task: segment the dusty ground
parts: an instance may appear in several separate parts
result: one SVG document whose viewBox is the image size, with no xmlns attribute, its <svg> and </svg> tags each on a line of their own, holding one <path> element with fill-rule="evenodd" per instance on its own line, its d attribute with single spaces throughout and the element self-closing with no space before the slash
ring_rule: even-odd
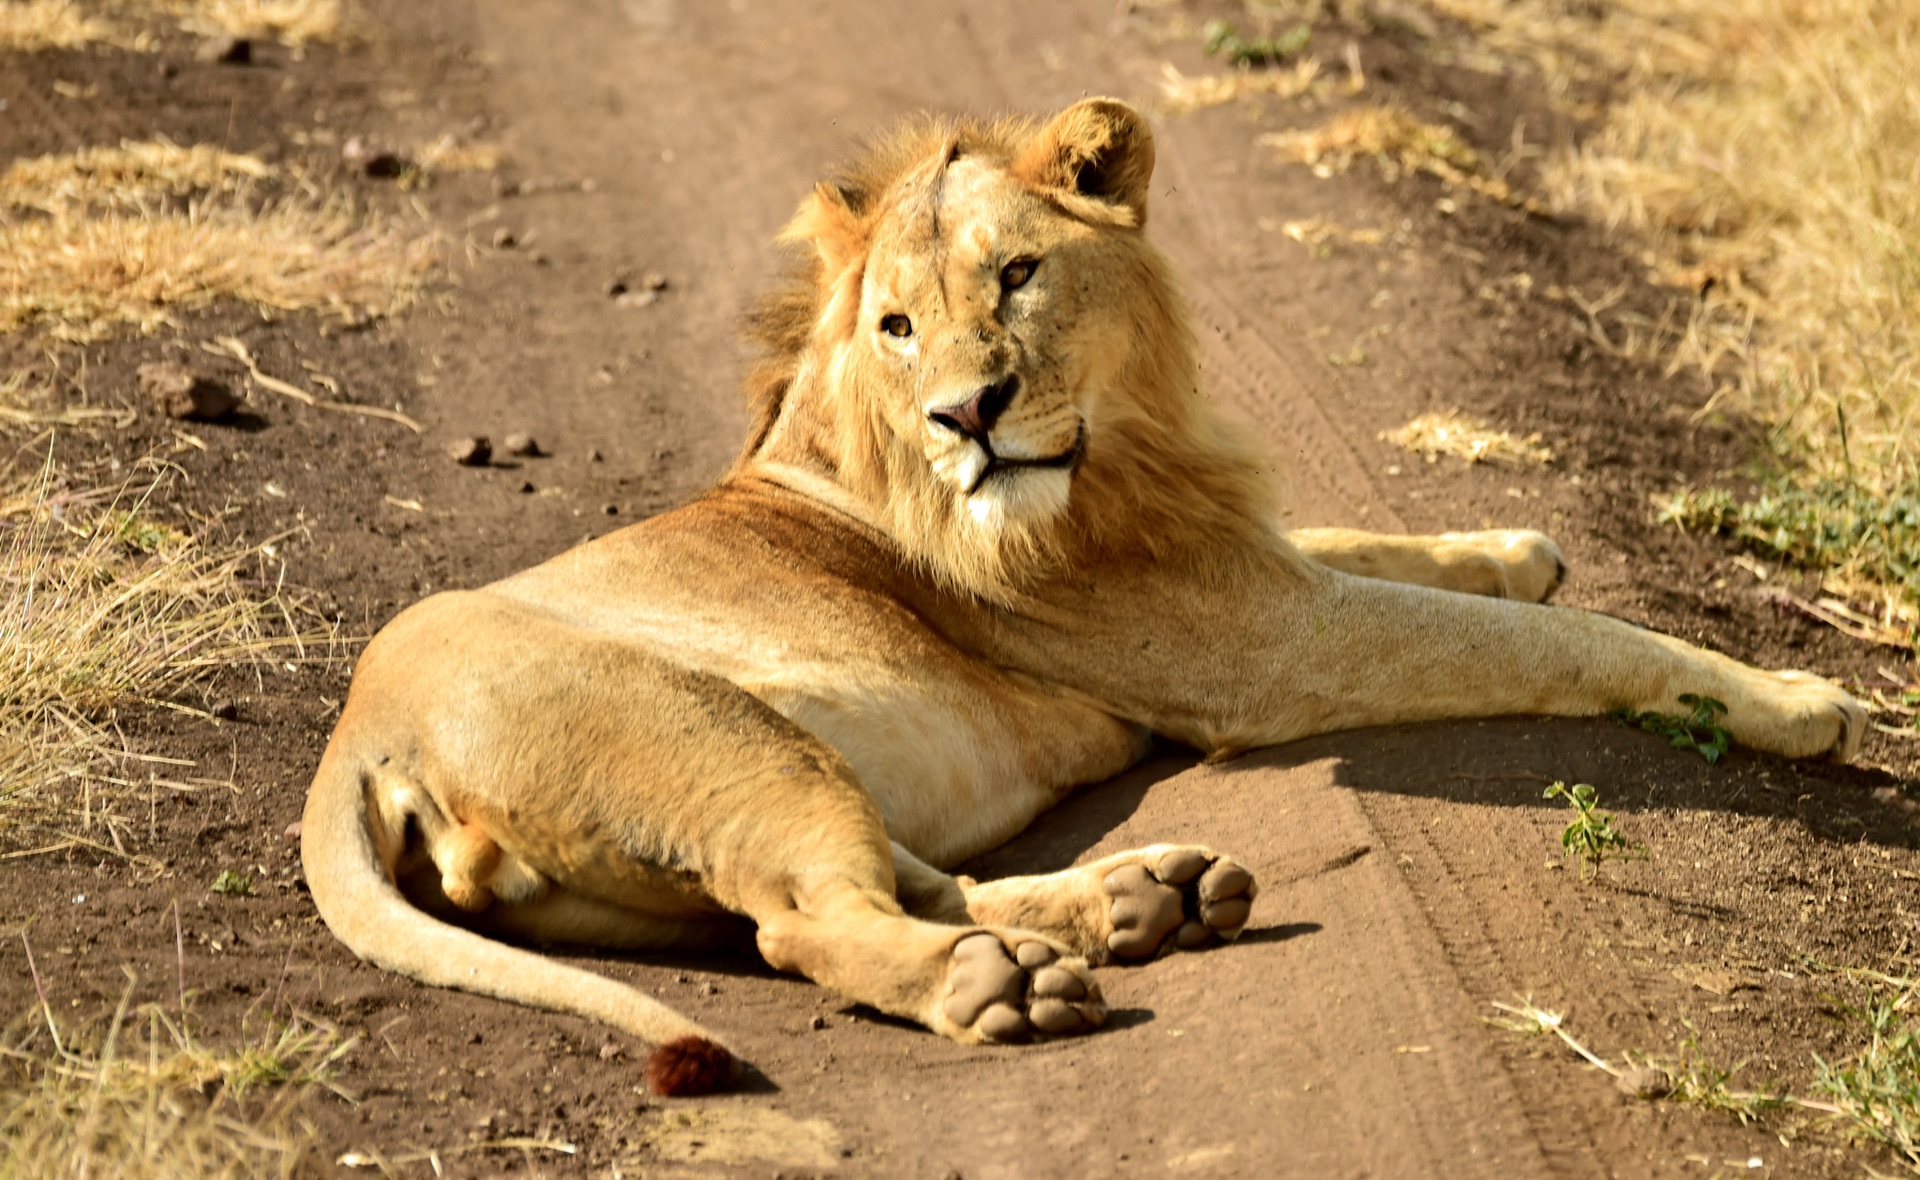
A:
<svg viewBox="0 0 1920 1180">
<path fill-rule="evenodd" d="M 1724 1115 L 1629 1100 L 1567 1053 L 1485 1026 L 1490 1001 L 1531 994 L 1603 1053 L 1675 1054 L 1685 1038 L 1748 1081 L 1808 1087 L 1812 1057 L 1848 1051 L 1824 964 L 1883 966 L 1912 950 L 1920 856 L 1905 790 L 1909 748 L 1877 738 L 1863 770 L 1796 766 L 1737 753 L 1717 767 L 1611 722 L 1504 721 L 1335 735 L 1203 768 L 1174 751 L 1069 803 L 973 872 L 1042 871 L 1152 840 L 1196 840 L 1234 851 L 1267 882 L 1247 936 L 1228 950 L 1102 973 L 1116 1016 L 1104 1034 L 1033 1050 L 962 1049 L 746 962 L 596 961 L 728 1034 L 764 1076 L 747 1095 L 666 1104 L 643 1094 L 636 1046 L 584 1022 L 421 989 L 357 963 L 316 923 L 286 839 L 348 677 L 344 668 L 236 672 L 207 695 L 238 700 L 238 721 L 126 717 L 135 739 L 233 787 L 138 800 L 140 849 L 161 871 L 83 855 L 4 861 L 0 926 L 30 931 L 55 1002 L 83 1012 L 117 998 L 128 965 L 150 999 L 171 994 L 174 900 L 184 916 L 187 975 L 211 1024 L 276 993 L 363 1036 L 339 1081 L 360 1100 L 309 1102 L 325 1153 L 439 1151 L 446 1174 L 804 1175 L 1843 1176 L 1895 1165 L 1800 1119 L 1747 1128 Z M 1204 70 L 1194 39 L 1164 32 L 1208 11 L 1089 2 L 938 4 L 489 0 L 406 7 L 346 50 L 267 50 L 248 68 L 197 64 L 184 41 L 145 57 L 103 50 L 0 61 L 0 160 L 154 133 L 318 162 L 354 134 L 406 146 L 456 130 L 505 145 L 507 166 L 403 195 L 384 182 L 338 176 L 396 215 L 427 214 L 450 235 L 451 276 L 421 308 L 356 331 L 227 311 L 186 319 L 179 331 L 60 353 L 92 400 L 131 403 L 134 365 L 225 331 L 243 334 L 269 373 L 326 372 L 355 400 L 404 406 L 429 432 L 311 410 L 263 391 L 241 426 L 197 426 L 178 500 L 256 538 L 298 523 L 287 571 L 363 635 L 428 591 L 482 583 L 691 495 L 721 471 L 744 428 L 738 321 L 778 260 L 765 244 L 813 179 L 868 132 L 915 108 L 1046 111 L 1089 92 L 1152 101 L 1161 62 Z M 1159 117 L 1153 233 L 1186 275 L 1216 397 L 1273 447 L 1298 521 L 1420 530 L 1498 523 L 1550 529 L 1575 568 L 1563 601 L 1641 621 L 1761 663 L 1860 677 L 1895 659 L 1773 610 L 1723 549 L 1653 525 L 1650 495 L 1739 465 L 1748 431 L 1689 418 L 1706 390 L 1596 353 L 1578 316 L 1540 294 L 1552 284 L 1598 293 L 1640 270 L 1591 228 L 1536 219 L 1463 194 L 1447 216 L 1435 181 L 1384 183 L 1369 166 L 1326 180 L 1275 162 L 1253 137 L 1313 116 L 1278 102 Z M 1525 80 L 1450 67 L 1382 35 L 1356 40 L 1370 95 L 1460 122 L 1483 151 L 1566 133 Z M 1528 472 L 1419 462 L 1375 438 L 1420 411 L 1458 406 L 1550 442 L 1560 461 Z M 1539 797 L 1551 780 L 1590 781 L 1652 855 L 1583 885 L 1558 856 L 1562 812 Z M 440 449 L 455 436 L 531 430 L 552 457 L 460 469 Z M 130 458 L 171 439 L 167 423 L 147 415 L 130 430 L 66 436 L 74 463 Z M 1277 228 L 1310 216 L 1390 231 L 1387 244 L 1309 251 Z M 654 271 L 669 284 L 647 307 L 608 297 L 609 283 Z M 215 897 L 206 886 L 225 868 L 257 870 L 259 897 Z M 578 1153 L 465 1149 L 518 1134 L 575 1144 Z M 0 342 L 8 367 L 52 371 L 37 343 Z M 11 938 L 0 972 L 25 996 L 25 962 Z M 101 87 L 90 101 L 58 96 L 54 81 Z"/>
</svg>

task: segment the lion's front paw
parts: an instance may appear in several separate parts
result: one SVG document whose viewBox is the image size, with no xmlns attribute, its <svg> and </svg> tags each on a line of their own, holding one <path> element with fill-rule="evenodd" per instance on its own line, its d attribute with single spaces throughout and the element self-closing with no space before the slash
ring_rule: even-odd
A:
<svg viewBox="0 0 1920 1180">
<path fill-rule="evenodd" d="M 1849 693 L 1822 677 L 1804 671 L 1762 673 L 1770 681 L 1767 702 L 1775 716 L 1771 733 L 1750 737 L 1742 733 L 1740 723 L 1730 708 L 1725 722 L 1737 741 L 1797 758 L 1827 757 L 1836 762 L 1848 762 L 1857 755 L 1870 723 L 1865 707 Z"/>
<path fill-rule="evenodd" d="M 979 931 L 962 937 L 952 948 L 952 970 L 934 1029 L 958 1041 L 1004 1043 L 1026 1041 L 1034 1035 L 1067 1036 L 1091 1031 L 1103 1024 L 1108 1013 L 1097 984 L 1084 961 L 1066 956 L 1048 942 L 1016 932 Z"/>
<path fill-rule="evenodd" d="M 1485 535 L 1493 544 L 1492 556 L 1502 567 L 1505 581 L 1504 596 L 1512 600 L 1533 603 L 1547 602 L 1563 583 L 1566 575 L 1566 565 L 1559 547 L 1551 538 L 1536 530 L 1498 530 Z"/>
<path fill-rule="evenodd" d="M 1257 887 L 1251 874 L 1231 859 L 1201 847 L 1174 846 L 1148 849 L 1103 875 L 1102 889 L 1110 900 L 1107 947 L 1116 962 L 1141 962 L 1173 949 L 1194 950 L 1236 938 L 1246 924 Z"/>
</svg>

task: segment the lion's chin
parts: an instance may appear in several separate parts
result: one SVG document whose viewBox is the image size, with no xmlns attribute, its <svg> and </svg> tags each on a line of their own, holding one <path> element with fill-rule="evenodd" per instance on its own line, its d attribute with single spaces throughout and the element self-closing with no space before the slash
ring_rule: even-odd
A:
<svg viewBox="0 0 1920 1180">
<path fill-rule="evenodd" d="M 1022 468 L 998 472 L 988 477 L 966 500 L 967 512 L 977 525 L 988 531 L 999 532 L 1011 526 L 1035 527 L 1066 512 L 1074 473 L 1067 468 Z"/>
</svg>

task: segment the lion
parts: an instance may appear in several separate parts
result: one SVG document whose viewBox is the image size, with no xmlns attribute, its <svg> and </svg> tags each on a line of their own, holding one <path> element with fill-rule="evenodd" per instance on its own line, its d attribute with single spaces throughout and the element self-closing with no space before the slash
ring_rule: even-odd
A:
<svg viewBox="0 0 1920 1180">
<path fill-rule="evenodd" d="M 433 595 L 396 616 L 367 646 L 304 809 L 303 865 L 318 912 L 357 956 L 418 981 L 598 1019 L 652 1044 L 647 1078 L 658 1093 L 704 1093 L 736 1079 L 740 1061 L 720 1037 L 633 989 L 525 948 L 561 944 L 634 951 L 754 945 L 768 964 L 961 1042 L 1019 1042 L 1089 1033 L 1107 1014 L 1093 969 L 1231 943 L 1248 922 L 1257 883 L 1230 855 L 1202 846 L 1151 845 L 1050 874 L 975 882 L 948 869 L 1007 840 L 1076 788 L 1110 778 L 1141 758 L 1156 735 L 1217 756 L 1332 731 L 1435 719 L 1669 710 L 1684 691 L 1719 698 L 1734 740 L 1788 758 L 1855 755 L 1866 716 L 1849 694 L 1810 673 L 1764 671 L 1609 617 L 1545 604 L 1566 572 L 1554 542 L 1526 529 L 1412 537 L 1282 527 L 1260 454 L 1210 409 L 1199 383 L 1195 341 L 1167 261 L 1144 236 L 1155 150 L 1148 124 L 1121 101 L 1096 97 L 1042 120 L 920 120 L 808 194 L 782 236 L 807 259 L 756 321 L 766 354 L 749 379 L 755 419 L 742 454 L 715 487 L 688 505 L 607 535 L 483 589 Z"/>
</svg>

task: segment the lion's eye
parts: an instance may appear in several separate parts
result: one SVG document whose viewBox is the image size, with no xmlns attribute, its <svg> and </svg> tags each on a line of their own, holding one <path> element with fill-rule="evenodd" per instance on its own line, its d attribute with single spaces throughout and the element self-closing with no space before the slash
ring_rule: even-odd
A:
<svg viewBox="0 0 1920 1180">
<path fill-rule="evenodd" d="M 906 316 L 898 313 L 885 316 L 880 323 L 881 329 L 891 336 L 898 338 L 906 338 L 911 336 L 913 332 L 913 326 L 911 320 Z"/>
<path fill-rule="evenodd" d="M 1004 290 L 1016 290 L 1022 287 L 1030 280 L 1038 266 L 1037 260 L 1029 259 L 1017 259 L 1005 266 L 1001 273 L 1001 281 Z"/>
</svg>

